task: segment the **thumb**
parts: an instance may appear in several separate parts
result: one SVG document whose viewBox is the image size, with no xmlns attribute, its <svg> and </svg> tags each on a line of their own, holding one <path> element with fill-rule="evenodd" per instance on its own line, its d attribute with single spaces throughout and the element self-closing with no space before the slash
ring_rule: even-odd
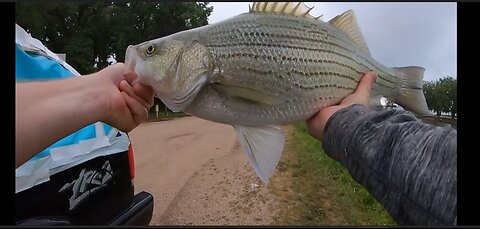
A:
<svg viewBox="0 0 480 229">
<path fill-rule="evenodd" d="M 369 102 L 371 92 L 377 77 L 376 73 L 372 71 L 370 71 L 365 74 L 361 79 L 357 86 L 355 92 L 343 99 L 342 102 L 339 104 L 347 106 L 353 104 L 360 104 L 367 105 Z"/>
<path fill-rule="evenodd" d="M 122 63 L 116 63 L 112 65 L 110 65 L 108 66 L 98 72 L 96 72 L 100 75 L 102 75 L 108 77 L 118 86 L 121 80 L 122 80 L 125 78 L 123 74 L 123 70 L 124 64 Z"/>
<path fill-rule="evenodd" d="M 357 88 L 354 93 L 358 96 L 366 98 L 369 97 L 372 90 L 375 82 L 377 78 L 377 74 L 373 71 L 369 71 L 371 72 L 367 72 L 362 78 L 357 87 Z"/>
</svg>

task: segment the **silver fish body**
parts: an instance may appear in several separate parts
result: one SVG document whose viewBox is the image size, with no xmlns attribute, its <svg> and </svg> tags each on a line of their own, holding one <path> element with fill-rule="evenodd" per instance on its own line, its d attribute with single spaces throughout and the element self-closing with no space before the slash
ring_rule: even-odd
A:
<svg viewBox="0 0 480 229">
<path fill-rule="evenodd" d="M 235 16 L 221 22 L 174 34 L 128 47 L 126 54 L 127 71 L 135 71 L 139 77 L 140 83 L 152 86 L 157 96 L 172 110 L 182 111 L 198 117 L 217 122 L 233 125 L 241 143 L 259 177 L 266 182 L 277 164 L 283 149 L 284 139 L 283 131 L 275 125 L 299 122 L 309 118 L 326 106 L 337 104 L 345 97 L 354 92 L 361 77 L 370 70 L 376 71 L 378 75 L 373 91 L 373 97 L 379 98 L 383 96 L 420 115 L 429 114 L 422 90 L 424 68 L 417 67 L 387 68 L 372 58 L 364 41 L 353 13 L 348 11 L 325 23 L 308 15 L 310 8 L 299 10 L 301 4 L 285 3 L 254 3 L 253 11 Z"/>
<path fill-rule="evenodd" d="M 346 96 L 353 92 L 363 74 L 370 70 L 376 71 L 379 75 L 374 92 L 393 99 L 398 98 L 398 78 L 395 71 L 380 64 L 364 52 L 357 48 L 345 34 L 324 22 L 315 19 L 278 14 L 246 13 L 214 25 L 207 26 L 192 36 L 211 51 L 215 68 L 207 86 L 198 94 L 196 100 L 184 111 L 203 118 L 224 123 L 250 125 L 291 123 L 306 120 L 324 107 L 338 103 Z M 264 103 L 243 99 L 225 99 L 225 94 L 215 89 L 216 83 L 233 87 L 240 87 L 258 91 L 269 99 Z"/>
<path fill-rule="evenodd" d="M 398 101 L 400 92 L 399 71 L 384 66 L 373 59 L 369 54 L 358 48 L 346 34 L 325 22 L 310 18 L 270 13 L 244 13 L 218 23 L 191 30 L 181 32 L 164 38 L 188 41 L 195 41 L 207 48 L 212 58 L 212 72 L 203 88 L 198 94 L 195 99 L 184 111 L 196 116 L 221 123 L 252 125 L 293 123 L 307 119 L 324 107 L 338 103 L 355 90 L 359 80 L 366 71 L 373 70 L 379 74 L 374 90 L 374 94 L 384 96 L 394 101 Z M 230 97 L 215 87 L 216 84 L 226 85 L 226 89 L 233 87 L 238 87 L 252 90 L 253 94 L 266 97 L 267 103 L 262 103 L 254 100 Z"/>
</svg>

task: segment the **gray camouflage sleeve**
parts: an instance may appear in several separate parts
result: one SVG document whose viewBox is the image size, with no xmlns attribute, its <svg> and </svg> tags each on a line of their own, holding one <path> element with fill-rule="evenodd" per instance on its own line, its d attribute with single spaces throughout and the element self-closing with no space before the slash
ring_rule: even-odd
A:
<svg viewBox="0 0 480 229">
<path fill-rule="evenodd" d="M 399 110 L 369 111 L 366 107 L 357 104 L 339 110 L 327 121 L 324 131 L 324 139 L 322 143 L 325 152 L 344 166 L 355 180 L 362 185 L 382 204 L 399 225 L 456 225 L 457 219 L 457 131 L 449 125 L 445 127 L 440 127 L 424 123 L 408 112 Z"/>
</svg>

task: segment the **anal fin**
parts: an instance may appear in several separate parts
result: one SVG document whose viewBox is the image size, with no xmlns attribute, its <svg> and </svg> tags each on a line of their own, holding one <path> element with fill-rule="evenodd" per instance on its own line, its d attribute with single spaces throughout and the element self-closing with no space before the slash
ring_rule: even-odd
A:
<svg viewBox="0 0 480 229">
<path fill-rule="evenodd" d="M 285 138 L 283 130 L 279 127 L 275 126 L 251 126 L 233 125 L 240 143 L 244 151 L 247 155 L 256 173 L 264 183 L 268 183 L 268 181 L 279 161 L 281 157 L 284 146 Z"/>
</svg>

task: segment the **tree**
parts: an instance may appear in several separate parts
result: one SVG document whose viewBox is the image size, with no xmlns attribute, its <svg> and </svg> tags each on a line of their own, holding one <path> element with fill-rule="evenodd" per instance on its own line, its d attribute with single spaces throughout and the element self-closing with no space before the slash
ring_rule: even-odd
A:
<svg viewBox="0 0 480 229">
<path fill-rule="evenodd" d="M 169 35 L 180 31 L 202 26 L 208 24 L 208 16 L 211 14 L 213 7 L 207 7 L 207 2 L 184 2 L 180 3 L 170 2 L 148 3 L 150 2 L 136 2 L 130 3 L 116 4 L 112 10 L 115 17 L 110 17 L 110 25 L 115 26 L 113 36 L 117 38 L 112 43 L 114 50 L 112 53 L 118 60 L 123 61 L 125 58 L 125 52 L 127 45 L 136 44 L 149 40 Z M 126 23 L 130 26 L 125 26 Z"/>
<path fill-rule="evenodd" d="M 97 62 L 102 63 L 103 57 L 99 48 L 98 35 L 102 28 L 106 26 L 101 14 L 103 10 L 108 3 L 27 3 L 23 2 L 16 5 L 16 22 L 32 34 L 32 36 L 40 40 L 50 49 L 55 52 L 66 53 L 68 62 L 82 74 L 90 73 L 98 69 Z"/>
<path fill-rule="evenodd" d="M 105 67 L 109 65 L 109 59 L 114 58 L 118 61 L 124 61 L 125 52 L 128 45 L 135 44 L 168 35 L 176 32 L 201 26 L 208 24 L 208 17 L 212 11 L 213 7 L 207 7 L 208 2 L 183 2 L 179 3 L 165 2 L 135 2 L 131 3 L 117 2 L 65 3 L 36 3 L 18 2 L 16 6 L 16 22 L 53 51 L 59 53 L 66 53 L 68 62 L 82 74 L 87 74 Z"/>
<path fill-rule="evenodd" d="M 429 109 L 433 110 L 439 117 L 442 112 L 450 113 L 452 118 L 456 117 L 457 111 L 457 84 L 456 80 L 452 77 L 447 76 L 436 81 L 428 82 L 424 82 L 423 89 L 425 96 Z"/>
<path fill-rule="evenodd" d="M 436 94 L 438 90 L 436 90 L 437 83 L 433 81 L 431 82 L 426 81 L 428 82 L 424 82 L 423 86 L 423 90 L 427 103 L 429 109 L 434 111 L 439 117 L 441 113 L 440 104 L 440 103 Z"/>
<path fill-rule="evenodd" d="M 213 7 L 207 7 L 208 2 L 134 2 L 130 3 L 122 2 L 54 3 L 45 3 L 17 2 L 16 7 L 16 22 L 48 47 L 52 51 L 58 53 L 67 53 L 67 62 L 75 68 L 80 74 L 88 74 L 99 70 L 111 64 L 109 60 L 113 59 L 124 62 L 127 45 L 133 45 L 181 31 L 207 25 Z M 160 104 L 160 108 L 164 106 L 159 99 L 155 99 L 155 104 Z"/>
<path fill-rule="evenodd" d="M 457 80 L 452 77 L 447 76 L 447 77 L 439 79 L 439 84 L 442 85 L 442 91 L 444 92 L 445 96 L 445 100 L 443 108 L 444 113 L 445 112 L 450 112 L 452 118 L 455 118 L 455 116 L 457 112 Z"/>
</svg>

